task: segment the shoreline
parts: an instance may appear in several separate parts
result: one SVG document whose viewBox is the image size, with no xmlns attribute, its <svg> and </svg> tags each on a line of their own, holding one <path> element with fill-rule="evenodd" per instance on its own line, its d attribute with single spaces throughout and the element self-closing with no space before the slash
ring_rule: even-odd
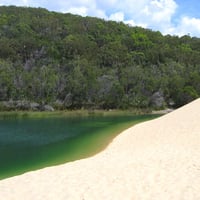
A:
<svg viewBox="0 0 200 200">
<path fill-rule="evenodd" d="M 21 110 L 15 111 L 16 110 L 8 111 L 0 111 L 0 118 L 7 117 L 12 117 L 12 116 L 16 118 L 19 117 L 49 117 L 54 116 L 52 117 L 59 116 L 90 116 L 94 115 L 105 116 L 126 115 L 152 115 L 153 114 L 158 115 L 156 114 L 160 115 L 160 113 L 155 113 L 145 110 L 141 110 L 137 109 L 133 110 L 91 110 L 83 109 L 81 110 L 64 110 L 46 111 L 19 111 Z"/>
<path fill-rule="evenodd" d="M 77 160 L 90 157 L 101 152 L 112 142 L 115 137 L 128 128 L 134 125 L 157 117 L 157 115 L 123 115 L 124 116 L 119 115 L 105 116 L 98 115 L 86 116 L 56 116 L 52 115 L 49 117 L 35 118 L 29 118 L 24 116 L 24 118 L 8 118 L 0 120 L 2 129 L 0 139 L 2 143 L 0 154 L 2 165 L 0 163 L 0 180 L 22 174 L 26 172 L 39 170 L 45 167 L 55 166 Z M 45 145 L 40 145 L 35 149 L 37 138 L 41 141 L 41 137 L 46 142 Z M 76 136 L 70 139 L 64 139 L 67 132 L 72 135 L 75 134 Z M 7 138 L 12 138 L 8 144 L 4 143 L 4 138 L 5 134 Z M 24 147 L 25 143 L 22 143 L 26 137 L 31 137 L 32 139 L 27 138 L 26 143 L 28 143 L 30 147 Z M 60 137 L 62 134 L 62 139 L 54 141 L 52 137 Z M 12 126 L 16 127 L 17 122 L 17 130 L 12 130 Z M 4 123 L 9 123 L 9 127 L 4 126 Z M 52 136 L 52 131 L 57 135 L 58 136 Z M 14 138 L 18 138 L 16 143 Z M 9 132 L 5 132 L 8 128 Z M 51 127 L 50 129 L 44 127 Z M 10 150 L 14 151 L 12 154 Z M 51 124 L 55 122 L 55 125 Z M 15 157 L 21 157 L 18 159 Z M 28 124 L 28 127 L 25 125 Z M 59 127 L 56 125 L 59 124 Z"/>
<path fill-rule="evenodd" d="M 200 113 L 200 98 L 185 106 L 174 111 L 159 118 L 136 125 L 124 131 L 112 141 L 110 145 L 102 152 L 90 158 L 79 160 L 55 167 L 51 167 L 0 181 L 0 195 L 4 197 L 4 200 L 16 200 L 20 199 L 39 200 L 44 198 L 48 200 L 55 199 L 59 200 L 70 199 L 76 200 L 85 199 L 90 200 L 94 199 L 119 200 L 123 199 L 130 200 L 134 199 L 163 200 L 173 199 L 171 200 L 185 199 L 196 200 L 200 199 L 200 159 L 200 127 L 199 123 Z"/>
</svg>

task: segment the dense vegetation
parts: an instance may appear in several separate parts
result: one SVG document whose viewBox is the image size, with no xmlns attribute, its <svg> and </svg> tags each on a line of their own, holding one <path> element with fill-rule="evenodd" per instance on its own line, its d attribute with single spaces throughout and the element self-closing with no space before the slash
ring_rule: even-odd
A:
<svg viewBox="0 0 200 200">
<path fill-rule="evenodd" d="M 171 106 L 178 107 L 196 98 L 200 95 L 200 39 L 188 36 L 179 37 L 170 35 L 164 36 L 160 33 L 138 27 L 131 27 L 120 22 L 108 21 L 96 18 L 50 12 L 44 9 L 13 7 L 15 6 L 5 7 L 0 7 L 0 102 L 20 101 L 33 102 L 40 104 L 49 104 L 57 108 L 66 108 L 70 109 L 85 108 L 100 108 L 106 109 L 119 108 L 123 109 L 130 108 L 138 108 Z"/>
</svg>

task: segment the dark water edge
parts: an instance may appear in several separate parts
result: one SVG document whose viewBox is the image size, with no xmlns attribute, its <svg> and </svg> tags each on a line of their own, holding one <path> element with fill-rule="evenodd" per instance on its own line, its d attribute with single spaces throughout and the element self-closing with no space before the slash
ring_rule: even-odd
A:
<svg viewBox="0 0 200 200">
<path fill-rule="evenodd" d="M 137 123 L 155 118 L 161 115 L 132 115 L 128 114 L 124 115 L 119 115 L 89 115 L 85 116 L 81 115 L 71 116 L 67 116 L 35 117 L 30 118 L 26 116 L 20 117 L 7 117 L 3 119 L 0 119 L 0 180 L 27 172 L 50 166 L 62 164 L 72 161 L 89 157 L 98 153 L 104 149 L 119 133 Z"/>
</svg>

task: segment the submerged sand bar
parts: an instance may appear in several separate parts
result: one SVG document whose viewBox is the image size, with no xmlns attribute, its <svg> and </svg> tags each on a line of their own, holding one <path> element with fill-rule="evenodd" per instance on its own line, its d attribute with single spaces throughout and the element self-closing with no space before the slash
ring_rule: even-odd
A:
<svg viewBox="0 0 200 200">
<path fill-rule="evenodd" d="M 43 169 L 0 181 L 0 195 L 3 200 L 95 200 L 123 200 L 185 200 L 200 200 L 200 98 L 187 105 L 157 119 L 139 124 L 125 131 L 121 134 L 109 145 L 107 149 L 93 157 L 69 163 L 62 165 Z"/>
</svg>

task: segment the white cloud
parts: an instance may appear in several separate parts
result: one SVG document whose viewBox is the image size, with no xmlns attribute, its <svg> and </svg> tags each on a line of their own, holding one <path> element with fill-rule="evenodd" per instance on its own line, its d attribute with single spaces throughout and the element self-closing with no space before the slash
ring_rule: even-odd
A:
<svg viewBox="0 0 200 200">
<path fill-rule="evenodd" d="M 189 33 L 192 35 L 200 36 L 200 19 L 196 18 L 191 18 L 187 16 L 181 18 L 180 16 L 176 16 L 176 10 L 178 6 L 175 0 L 56 0 L 58 1 L 50 0 L 0 0 L 0 5 L 10 5 L 25 6 L 44 7 L 50 10 L 54 10 L 60 12 L 70 12 L 74 14 L 78 14 L 84 16 L 93 16 L 106 19 L 107 20 L 122 21 L 130 25 L 135 26 L 142 26 L 142 27 L 160 31 L 164 34 L 174 34 L 181 35 Z M 173 18 L 176 17 L 176 20 Z M 176 21 L 176 24 L 173 23 Z"/>
<path fill-rule="evenodd" d="M 116 7 L 117 4 L 119 0 L 102 0 L 100 1 L 96 0 L 96 2 L 97 6 L 101 9 L 107 10 L 108 8 L 112 8 Z"/>
<path fill-rule="evenodd" d="M 15 5 L 20 6 L 24 5 L 24 1 L 22 0 L 17 0 L 13 2 L 12 0 L 1 0 L 0 3 L 0 5 Z"/>
<path fill-rule="evenodd" d="M 123 21 L 128 24 L 133 25 L 141 26 L 145 28 L 150 28 L 154 30 L 159 30 L 163 32 L 167 31 L 172 25 L 172 18 L 176 11 L 177 5 L 175 1 L 173 0 L 123 0 L 118 0 L 106 1 L 104 0 L 99 3 L 98 4 L 99 7 L 103 8 L 107 7 L 107 11 L 110 13 L 107 12 L 107 19 L 109 19 L 119 21 Z"/>
<path fill-rule="evenodd" d="M 74 14 L 78 14 L 84 16 L 93 16 L 101 18 L 106 18 L 105 11 L 98 8 L 96 4 L 96 1 L 92 0 L 82 0 L 70 1 L 66 1 L 58 0 L 59 3 L 60 1 L 60 7 L 59 11 L 62 12 L 66 13 L 69 12 Z"/>
<path fill-rule="evenodd" d="M 175 12 L 177 6 L 175 2 L 172 0 L 163 0 L 157 1 L 159 0 L 152 0 L 154 1 L 149 1 L 151 2 L 147 5 L 145 7 L 142 11 L 143 14 L 144 12 L 144 16 L 148 16 L 149 17 L 151 21 L 159 23 L 161 22 L 165 22 L 170 23 L 172 17 Z"/>
<path fill-rule="evenodd" d="M 22 1 L 24 5 L 28 5 L 28 0 L 24 0 Z"/>
<path fill-rule="evenodd" d="M 82 16 L 87 16 L 88 10 L 86 7 L 72 7 L 69 9 L 65 11 L 73 14 L 78 14 Z"/>
<path fill-rule="evenodd" d="M 180 36 L 189 34 L 189 35 L 193 36 L 197 36 L 200 37 L 200 19 L 196 18 L 192 18 L 185 16 L 181 18 L 180 22 L 172 31 L 172 33 L 176 33 L 175 34 Z"/>
<path fill-rule="evenodd" d="M 114 13 L 109 16 L 109 20 L 118 21 L 124 21 L 124 13 L 120 12 L 116 12 L 118 13 Z"/>
<path fill-rule="evenodd" d="M 164 33 L 170 29 L 173 25 L 172 24 L 172 19 L 176 11 L 177 5 L 174 0 L 151 0 L 153 1 L 149 1 L 149 3 L 145 5 L 140 14 L 141 18 L 142 18 L 141 22 L 148 25 L 146 26 L 154 30 L 158 30 Z"/>
<path fill-rule="evenodd" d="M 45 7 L 41 5 L 47 1 L 48 0 L 33 1 L 35 0 L 0 0 L 0 5 L 10 5 L 21 6 L 25 6 L 40 7 Z"/>
</svg>

